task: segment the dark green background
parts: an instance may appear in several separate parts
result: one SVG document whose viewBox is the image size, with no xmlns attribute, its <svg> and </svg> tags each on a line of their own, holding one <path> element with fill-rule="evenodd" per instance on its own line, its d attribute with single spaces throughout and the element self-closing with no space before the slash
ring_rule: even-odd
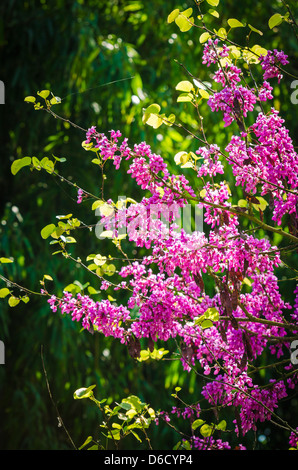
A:
<svg viewBox="0 0 298 470">
<path fill-rule="evenodd" d="M 198 41 L 199 33 L 195 28 L 183 35 L 174 24 L 168 25 L 166 19 L 174 8 L 184 9 L 193 6 L 192 2 L 152 1 L 74 1 L 60 0 L 55 2 L 6 0 L 0 6 L 0 35 L 1 67 L 0 78 L 5 84 L 6 103 L 0 107 L 1 156 L 0 187 L 0 256 L 12 256 L 16 263 L 0 268 L 4 275 L 33 290 L 39 290 L 41 277 L 47 273 L 55 279 L 48 287 L 58 293 L 72 280 L 96 283 L 74 265 L 58 256 L 51 256 L 53 250 L 40 236 L 40 230 L 49 223 L 56 223 L 55 215 L 72 213 L 86 223 L 96 223 L 89 204 L 78 206 L 74 189 L 46 174 L 24 170 L 13 178 L 10 169 L 13 159 L 28 156 L 41 157 L 54 155 L 68 159 L 58 170 L 64 175 L 96 195 L 100 190 L 100 176 L 90 163 L 90 155 L 80 146 L 85 134 L 42 112 L 34 112 L 33 107 L 24 102 L 24 97 L 48 88 L 64 100 L 54 110 L 84 128 L 96 125 L 98 130 L 107 132 L 111 129 L 119 129 L 131 144 L 146 140 L 157 154 L 161 151 L 171 169 L 176 172 L 173 155 L 183 149 L 195 150 L 198 144 L 174 128 L 161 128 L 156 131 L 142 124 L 142 108 L 156 101 L 167 114 L 173 112 L 196 131 L 195 117 L 185 104 L 176 104 L 175 84 L 188 77 L 174 59 L 183 63 L 194 75 L 206 80 L 209 72 L 201 64 L 202 45 Z M 88 435 L 98 436 L 99 417 L 94 406 L 85 401 L 74 401 L 73 392 L 79 387 L 97 384 L 96 397 L 117 401 L 133 392 L 156 409 L 169 409 L 176 403 L 170 395 L 176 385 L 182 386 L 185 401 L 196 401 L 202 384 L 195 376 L 186 374 L 177 362 L 141 364 L 131 359 L 125 348 L 112 340 L 80 332 L 80 326 L 52 312 L 44 301 L 34 297 L 28 304 L 10 308 L 5 300 L 0 303 L 0 339 L 5 342 L 6 364 L 0 368 L 0 449 L 71 449 L 67 436 L 58 424 L 56 413 L 48 394 L 41 359 L 41 346 L 53 396 L 69 433 L 78 447 Z M 269 30 L 267 21 L 274 12 L 285 13 L 278 1 L 241 2 L 221 0 L 218 8 L 220 19 L 213 18 L 212 27 L 219 27 L 230 17 L 249 23 L 264 32 L 264 36 L 252 35 L 251 44 L 257 43 L 266 48 L 284 49 L 290 60 L 289 72 L 297 76 L 297 42 L 289 24 L 283 24 L 274 31 Z M 287 76 L 275 93 L 275 105 L 286 119 L 293 139 L 297 133 L 297 107 L 290 102 L 292 78 Z M 106 195 L 116 198 L 119 194 L 139 198 L 139 192 L 130 178 L 110 167 L 106 182 Z M 78 235 L 79 243 L 71 252 L 83 259 L 91 252 L 108 252 L 111 248 L 83 229 Z M 212 114 L 204 104 L 206 130 L 215 143 L 223 146 L 236 128 L 224 129 L 218 117 Z M 171 449 L 179 437 L 162 425 L 151 430 L 152 445 L 156 449 Z M 267 436 L 265 444 L 256 443 L 257 448 L 287 448 L 287 436 L 281 431 L 267 425 L 262 430 Z M 281 408 L 282 416 L 294 425 L 297 414 L 297 398 L 295 393 Z M 233 39 L 245 44 L 245 31 L 235 30 Z M 123 448 L 138 446 L 137 441 L 127 440 Z M 290 284 L 281 283 L 281 288 L 286 296 Z M 139 95 L 140 104 L 133 104 L 132 95 Z M 250 435 L 247 442 L 253 443 L 256 436 Z M 293 272 L 289 270 L 286 275 L 293 278 Z M 101 86 L 113 80 L 117 83 Z"/>
</svg>

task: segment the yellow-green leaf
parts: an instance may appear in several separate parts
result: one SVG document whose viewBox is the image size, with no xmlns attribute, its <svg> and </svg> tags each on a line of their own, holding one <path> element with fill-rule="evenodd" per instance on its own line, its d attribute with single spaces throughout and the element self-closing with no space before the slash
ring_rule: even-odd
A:
<svg viewBox="0 0 298 470">
<path fill-rule="evenodd" d="M 4 298 L 8 295 L 10 294 L 10 290 L 7 288 L 4 288 L 0 289 L 0 298 Z"/>
<path fill-rule="evenodd" d="M 83 388 L 77 389 L 74 393 L 74 399 L 80 399 L 89 398 L 93 396 L 93 392 L 92 391 L 96 386 L 97 385 L 93 385 L 87 388 Z"/>
<path fill-rule="evenodd" d="M 275 13 L 277 14 L 272 15 L 269 20 L 268 23 L 270 29 L 272 29 L 276 26 L 277 26 L 282 23 L 283 19 L 282 15 L 278 14 L 280 13 Z"/>
<path fill-rule="evenodd" d="M 181 14 L 179 14 L 175 20 L 175 22 L 179 28 L 181 32 L 185 32 L 189 31 L 192 27 L 192 24 L 194 20 L 193 18 L 189 18 L 189 19 L 185 16 Z"/>
<path fill-rule="evenodd" d="M 181 81 L 176 85 L 175 89 L 179 91 L 187 92 L 187 93 L 194 89 L 194 88 L 193 84 L 189 81 L 185 80 L 186 81 Z"/>
<path fill-rule="evenodd" d="M 182 156 L 187 155 L 187 152 L 183 151 L 178 152 L 174 157 L 174 160 L 176 164 L 180 165 L 181 164 L 181 160 Z"/>
<path fill-rule="evenodd" d="M 251 30 L 252 31 L 257 33 L 262 36 L 263 35 L 262 31 L 259 30 L 252 26 L 253 25 L 248 24 L 248 26 Z"/>
<path fill-rule="evenodd" d="M 177 102 L 190 102 L 194 99 L 193 98 L 192 94 L 188 93 L 182 93 L 182 95 L 181 93 L 177 99 Z"/>
<path fill-rule="evenodd" d="M 9 258 L 3 257 L 0 258 L 0 263 L 13 263 L 13 260 Z"/>
<path fill-rule="evenodd" d="M 14 307 L 18 305 L 20 301 L 20 299 L 14 296 L 11 296 L 8 301 L 8 303 L 10 307 Z"/>
<path fill-rule="evenodd" d="M 37 92 L 38 95 L 44 99 L 45 99 L 49 96 L 50 92 L 49 90 L 43 90 L 39 92 Z"/>
<path fill-rule="evenodd" d="M 31 163 L 31 157 L 23 157 L 23 158 L 15 160 L 12 164 L 11 167 L 11 171 L 13 175 L 15 175 L 17 174 L 19 170 L 26 166 L 29 166 Z"/>
<path fill-rule="evenodd" d="M 207 0 L 207 3 L 212 6 L 218 6 L 219 2 L 219 0 Z"/>
<path fill-rule="evenodd" d="M 168 16 L 167 21 L 169 23 L 171 23 L 176 19 L 180 12 L 179 9 L 177 9 L 173 10 Z"/>
<path fill-rule="evenodd" d="M 208 99 L 210 95 L 209 94 L 206 90 L 200 88 L 199 90 L 198 88 L 198 91 L 202 98 Z"/>
<path fill-rule="evenodd" d="M 219 18 L 219 14 L 216 10 L 210 9 L 207 11 L 213 16 L 217 18 Z"/>
<path fill-rule="evenodd" d="M 205 32 L 201 34 L 199 38 L 199 42 L 202 43 L 206 42 L 211 36 L 210 35 L 208 32 Z"/>
<path fill-rule="evenodd" d="M 26 102 L 30 102 L 34 103 L 36 100 L 37 99 L 33 96 L 28 96 L 26 97 L 25 97 L 24 101 Z"/>
<path fill-rule="evenodd" d="M 234 18 L 228 19 L 228 23 L 231 28 L 244 27 L 245 25 L 238 20 Z"/>
<path fill-rule="evenodd" d="M 50 224 L 46 226 L 41 230 L 41 235 L 43 239 L 47 239 L 56 229 L 56 226 L 54 224 Z"/>
</svg>

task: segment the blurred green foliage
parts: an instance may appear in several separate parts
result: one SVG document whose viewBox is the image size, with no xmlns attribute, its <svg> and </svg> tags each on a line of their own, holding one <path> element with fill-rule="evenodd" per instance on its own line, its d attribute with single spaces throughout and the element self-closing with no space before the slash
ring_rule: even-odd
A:
<svg viewBox="0 0 298 470">
<path fill-rule="evenodd" d="M 202 46 L 194 29 L 182 34 L 174 24 L 167 25 L 167 16 L 173 9 L 193 6 L 192 2 L 124 0 L 84 0 L 48 2 L 44 0 L 6 0 L 0 4 L 0 23 L 1 79 L 5 85 L 5 106 L 1 106 L 0 241 L 0 256 L 12 256 L 16 262 L 0 268 L 5 276 L 37 292 L 44 273 L 52 276 L 55 282 L 47 281 L 47 288 L 59 293 L 71 281 L 95 283 L 82 270 L 59 256 L 52 256 L 52 249 L 40 236 L 40 230 L 49 223 L 56 223 L 55 215 L 72 213 L 86 224 L 96 224 L 92 211 L 76 204 L 76 190 L 47 174 L 24 171 L 13 177 L 10 170 L 13 159 L 28 156 L 42 158 L 53 154 L 67 159 L 58 169 L 64 176 L 94 194 L 100 194 L 101 176 L 91 168 L 89 155 L 80 145 L 85 136 L 82 131 L 43 112 L 35 112 L 24 100 L 25 96 L 35 94 L 38 90 L 49 89 L 63 100 L 56 112 L 85 129 L 95 124 L 100 132 L 118 128 L 131 144 L 146 140 L 157 153 L 161 152 L 172 170 L 177 171 L 173 156 L 180 150 L 196 150 L 197 143 L 184 132 L 175 128 L 163 128 L 157 132 L 142 124 L 142 108 L 157 101 L 165 113 L 173 112 L 196 133 L 198 122 L 185 103 L 177 103 L 176 84 L 188 76 L 175 59 L 194 75 L 208 81 L 208 70 L 201 65 Z M 0 303 L 0 339 L 5 342 L 6 364 L 0 367 L 0 449 L 70 449 L 71 445 L 58 421 L 48 393 L 42 363 L 41 348 L 52 394 L 66 427 L 77 446 L 98 429 L 98 416 L 91 405 L 73 400 L 73 390 L 96 383 L 98 399 L 107 398 L 110 403 L 133 393 L 156 409 L 168 409 L 175 404 L 170 395 L 176 385 L 183 387 L 185 401 L 196 401 L 201 385 L 196 377 L 183 371 L 178 361 L 139 363 L 130 358 L 125 348 L 109 339 L 80 332 L 80 327 L 66 318 L 51 313 L 45 301 L 35 297 L 28 303 L 11 309 L 5 301 Z M 265 34 L 252 39 L 263 47 L 283 49 L 289 56 L 290 63 L 289 72 L 297 76 L 297 41 L 288 23 L 271 30 L 267 24 L 269 17 L 283 8 L 280 2 L 267 0 L 241 3 L 230 0 L 221 0 L 218 8 L 220 19 L 210 16 L 205 20 L 216 27 L 231 18 L 250 23 Z M 297 113 L 289 98 L 292 78 L 287 75 L 275 95 L 274 105 L 281 111 L 294 138 Z M 110 168 L 105 185 L 106 196 L 117 198 L 119 194 L 138 198 L 139 193 L 129 178 Z M 222 146 L 228 141 L 233 129 L 224 129 L 222 122 L 203 105 L 204 126 L 214 142 Z M 84 257 L 90 253 L 107 250 L 107 246 L 82 229 L 78 236 L 78 247 L 73 248 L 74 255 Z M 167 428 L 161 426 L 152 429 L 152 446 L 157 449 L 171 449 L 178 437 Z M 283 436 L 271 434 L 268 438 L 278 447 L 284 445 Z M 245 34 L 240 27 L 235 32 L 234 40 L 245 44 Z M 282 412 L 286 420 L 297 400 L 295 396 Z M 134 441 L 126 445 L 134 448 Z M 168 348 L 175 350 L 174 342 Z"/>
</svg>

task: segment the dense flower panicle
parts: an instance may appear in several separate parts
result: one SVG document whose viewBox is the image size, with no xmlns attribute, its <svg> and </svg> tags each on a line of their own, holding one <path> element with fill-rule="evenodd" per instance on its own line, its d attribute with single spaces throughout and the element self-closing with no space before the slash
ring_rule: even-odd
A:
<svg viewBox="0 0 298 470">
<path fill-rule="evenodd" d="M 226 63 L 226 64 L 217 70 L 214 75 L 213 80 L 218 83 L 221 83 L 223 87 L 227 85 L 232 86 L 236 86 L 237 83 L 241 81 L 241 77 L 240 76 L 242 72 L 239 68 L 232 64 L 230 64 Z"/>
<path fill-rule="evenodd" d="M 221 47 L 219 44 L 219 40 L 218 39 L 212 40 L 213 39 L 208 39 L 207 43 L 205 44 L 202 59 L 202 63 L 207 65 L 208 68 L 211 64 L 213 64 L 217 63 L 219 57 L 220 58 L 228 57 L 229 53 L 229 49 L 224 43 Z"/>
<path fill-rule="evenodd" d="M 269 194 L 274 206 L 273 213 L 273 220 L 280 224 L 283 215 L 287 214 L 297 213 L 297 194 L 289 192 L 288 190 L 297 190 L 298 186 L 298 158 L 288 131 L 284 126 L 284 121 L 279 115 L 278 110 L 272 109 L 269 114 L 259 114 L 255 122 L 248 130 L 254 141 L 254 145 L 247 147 L 245 140 L 237 136 L 233 136 L 225 150 L 228 154 L 227 158 L 233 167 L 236 184 L 243 186 L 246 191 L 255 194 L 260 187 L 261 195 Z"/>
<path fill-rule="evenodd" d="M 288 64 L 288 56 L 283 53 L 285 52 L 275 49 L 272 51 L 268 50 L 266 55 L 261 55 L 259 58 L 262 68 L 264 71 L 263 76 L 264 80 L 276 77 L 278 78 L 278 82 L 279 84 L 283 76 L 280 70 L 279 65 L 284 65 Z"/>
<path fill-rule="evenodd" d="M 49 301 L 50 307 L 54 313 L 59 308 L 62 314 L 69 314 L 74 322 L 81 322 L 83 327 L 89 331 L 95 331 L 100 332 L 106 336 L 111 336 L 118 339 L 122 342 L 126 342 L 126 332 L 124 328 L 120 326 L 122 322 L 128 321 L 130 318 L 130 313 L 124 306 L 116 307 L 109 301 L 105 300 L 98 302 L 93 301 L 89 296 L 78 293 L 75 298 L 70 292 L 65 291 L 61 300 L 52 295 Z"/>
<path fill-rule="evenodd" d="M 257 100 L 256 94 L 251 90 L 241 85 L 237 86 L 226 86 L 221 90 L 213 94 L 208 100 L 208 104 L 213 112 L 223 111 L 223 120 L 226 128 L 234 121 L 238 122 L 241 116 L 247 117 L 247 113 L 253 110 Z"/>
<path fill-rule="evenodd" d="M 258 96 L 259 100 L 264 102 L 269 100 L 273 99 L 273 93 L 272 95 L 273 87 L 266 81 L 264 81 L 258 92 Z"/>
<path fill-rule="evenodd" d="M 214 176 L 217 174 L 224 174 L 224 169 L 222 164 L 219 159 L 220 153 L 220 148 L 216 145 L 211 145 L 207 147 L 202 147 L 197 150 L 196 154 L 201 156 L 204 160 L 203 161 L 197 170 L 197 177 L 208 176 Z"/>
</svg>

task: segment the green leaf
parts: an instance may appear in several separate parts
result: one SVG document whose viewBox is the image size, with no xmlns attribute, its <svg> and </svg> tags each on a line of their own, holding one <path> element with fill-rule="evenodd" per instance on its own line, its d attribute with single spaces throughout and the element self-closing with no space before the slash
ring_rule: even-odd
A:
<svg viewBox="0 0 298 470">
<path fill-rule="evenodd" d="M 175 20 L 175 22 L 179 28 L 181 32 L 185 32 L 189 31 L 192 27 L 192 24 L 194 20 L 193 18 L 187 18 L 185 14 L 185 17 L 184 14 L 179 14 Z M 185 11 L 192 10 L 190 9 L 189 9 Z"/>
<path fill-rule="evenodd" d="M 109 265 L 105 267 L 104 268 L 104 273 L 108 275 L 108 276 L 112 276 L 116 271 L 116 267 L 112 264 Z"/>
<path fill-rule="evenodd" d="M 195 430 L 199 427 L 203 425 L 205 422 L 204 420 L 200 419 L 196 419 L 192 424 L 191 426 L 193 430 Z"/>
<path fill-rule="evenodd" d="M 207 424 L 203 424 L 201 428 L 200 429 L 200 433 L 201 433 L 203 437 L 208 437 L 212 435 L 214 428 L 214 427 Z"/>
<path fill-rule="evenodd" d="M 145 122 L 148 125 L 156 129 L 162 125 L 163 121 L 160 117 L 154 114 L 150 114 L 147 118 Z"/>
<path fill-rule="evenodd" d="M 195 324 L 200 326 L 200 327 L 204 329 L 212 327 L 214 322 L 219 320 L 219 313 L 217 309 L 215 308 L 208 308 L 204 313 L 204 314 L 199 317 L 195 320 Z"/>
<path fill-rule="evenodd" d="M 68 160 L 64 157 L 57 157 L 54 155 L 52 155 L 55 160 L 61 162 L 61 163 L 66 161 Z"/>
<path fill-rule="evenodd" d="M 160 112 L 161 108 L 158 104 L 154 103 L 150 105 L 148 106 L 150 107 L 146 108 L 145 112 L 150 114 L 154 113 L 152 114 L 158 114 Z"/>
<path fill-rule="evenodd" d="M 74 399 L 83 399 L 93 397 L 93 393 L 92 391 L 96 386 L 97 385 L 92 385 L 87 388 L 83 388 L 77 389 L 74 393 Z"/>
<path fill-rule="evenodd" d="M 14 307 L 19 304 L 20 300 L 20 299 L 14 296 L 11 296 L 8 301 L 8 303 L 10 307 Z"/>
<path fill-rule="evenodd" d="M 268 203 L 264 198 L 260 197 L 256 197 L 256 198 L 259 202 L 258 204 L 256 203 L 252 204 L 255 209 L 259 210 L 264 211 L 268 205 Z"/>
<path fill-rule="evenodd" d="M 190 17 L 192 14 L 193 10 L 192 8 L 188 8 L 188 9 L 182 12 L 181 14 L 187 17 Z"/>
<path fill-rule="evenodd" d="M 36 157 L 32 157 L 32 163 L 35 169 L 40 170 L 41 168 L 40 162 Z"/>
<path fill-rule="evenodd" d="M 44 99 L 45 99 L 50 95 L 50 91 L 48 90 L 43 90 L 39 92 L 37 92 L 38 95 Z"/>
<path fill-rule="evenodd" d="M 217 31 L 217 35 L 218 35 L 220 39 L 225 40 L 227 37 L 227 33 L 226 29 L 222 27 L 223 28 L 221 28 Z"/>
<path fill-rule="evenodd" d="M 213 325 L 212 321 L 207 319 L 203 319 L 200 325 L 202 329 L 207 329 L 212 327 Z"/>
<path fill-rule="evenodd" d="M 253 27 L 252 25 L 248 24 L 248 26 L 251 30 L 252 31 L 257 33 L 262 36 L 263 35 L 262 31 L 259 30 Z"/>
<path fill-rule="evenodd" d="M 171 23 L 176 19 L 180 12 L 179 9 L 177 9 L 173 10 L 168 16 L 167 21 L 169 23 Z"/>
<path fill-rule="evenodd" d="M 59 104 L 61 103 L 61 98 L 57 96 L 52 96 L 54 97 L 50 100 L 50 104 L 52 105 Z"/>
<path fill-rule="evenodd" d="M 218 6 L 219 2 L 219 0 L 207 0 L 207 3 L 212 6 Z"/>
<path fill-rule="evenodd" d="M 216 425 L 216 429 L 219 430 L 225 431 L 226 429 L 227 424 L 225 420 L 221 420 L 223 421 L 220 421 L 220 423 Z"/>
<path fill-rule="evenodd" d="M 140 398 L 134 395 L 132 395 L 122 400 L 122 403 L 126 403 L 130 404 L 132 409 L 136 410 L 138 413 L 141 412 L 144 405 L 145 404 L 141 402 Z"/>
<path fill-rule="evenodd" d="M 269 28 L 272 29 L 276 26 L 282 23 L 283 19 L 283 16 L 278 13 L 277 13 L 270 17 L 270 18 L 268 22 Z"/>
<path fill-rule="evenodd" d="M 44 157 L 40 162 L 41 167 L 47 171 L 47 172 L 52 173 L 54 169 L 54 165 L 53 161 L 51 161 L 48 157 Z"/>
<path fill-rule="evenodd" d="M 98 254 L 92 259 L 94 259 L 94 263 L 98 266 L 100 266 L 104 265 L 107 261 L 107 257 L 103 256 L 99 254 Z"/>
<path fill-rule="evenodd" d="M 71 283 L 67 285 L 64 289 L 65 291 L 70 292 L 74 295 L 75 295 L 82 290 L 81 289 L 78 285 L 73 284 L 75 283 Z"/>
<path fill-rule="evenodd" d="M 199 42 L 202 43 L 206 42 L 211 36 L 210 35 L 208 32 L 205 32 L 201 34 L 199 38 Z"/>
<path fill-rule="evenodd" d="M 92 436 L 88 436 L 88 437 L 85 441 L 79 448 L 79 450 L 81 450 L 91 442 L 92 442 L 93 438 Z"/>
<path fill-rule="evenodd" d="M 41 230 L 41 236 L 43 239 L 47 239 L 56 229 L 56 226 L 54 224 L 50 224 L 46 226 Z"/>
<path fill-rule="evenodd" d="M 28 166 L 31 164 L 31 157 L 23 157 L 23 158 L 15 160 L 12 164 L 11 167 L 11 171 L 13 175 L 15 175 L 19 172 L 18 171 L 22 169 L 23 167 Z"/>
<path fill-rule="evenodd" d="M 34 103 L 36 100 L 37 99 L 33 96 L 28 96 L 26 97 L 25 97 L 24 101 L 26 102 L 30 102 Z"/>
<path fill-rule="evenodd" d="M 193 91 L 194 87 L 192 83 L 186 80 L 185 81 L 181 81 L 176 85 L 175 89 L 179 91 L 187 92 L 188 94 L 192 89 Z"/>
<path fill-rule="evenodd" d="M 99 207 L 105 204 L 104 201 L 100 200 L 95 201 L 92 205 L 92 210 L 96 210 Z"/>
<path fill-rule="evenodd" d="M 177 102 L 190 102 L 194 99 L 193 98 L 192 94 L 188 93 L 182 93 L 182 95 L 181 93 L 177 99 Z"/>
<path fill-rule="evenodd" d="M 187 152 L 183 151 L 178 152 L 174 157 L 174 160 L 176 164 L 180 165 L 181 164 L 181 160 L 182 156 L 187 155 Z"/>
<path fill-rule="evenodd" d="M 199 88 L 198 91 L 202 98 L 207 99 L 208 99 L 210 95 L 209 94 L 206 90 Z"/>
<path fill-rule="evenodd" d="M 3 257 L 0 258 L 0 263 L 13 263 L 13 260 L 9 258 Z"/>
<path fill-rule="evenodd" d="M 150 352 L 147 348 L 147 350 L 141 350 L 140 352 L 140 356 L 136 359 L 140 362 L 147 361 L 150 357 Z"/>
<path fill-rule="evenodd" d="M 0 289 L 0 298 L 4 298 L 8 295 L 10 294 L 10 290 L 7 288 L 4 288 Z"/>
<path fill-rule="evenodd" d="M 217 18 L 219 18 L 219 14 L 216 10 L 210 9 L 208 10 L 209 14 L 211 14 L 213 16 Z"/>
<path fill-rule="evenodd" d="M 130 431 L 138 441 L 142 443 L 142 440 L 141 439 L 135 431 L 132 430 Z"/>
<path fill-rule="evenodd" d="M 248 204 L 246 200 L 244 199 L 240 199 L 238 202 L 238 206 L 241 207 L 247 207 Z"/>
<path fill-rule="evenodd" d="M 120 430 L 112 430 L 114 431 L 109 431 L 108 435 L 106 436 L 110 439 L 115 440 L 119 440 L 121 439 Z"/>
<path fill-rule="evenodd" d="M 166 119 L 165 121 L 164 119 L 164 124 L 166 124 L 168 126 L 172 126 L 174 124 L 176 117 L 173 113 L 169 115 Z"/>
<path fill-rule="evenodd" d="M 244 27 L 245 25 L 238 20 L 233 18 L 227 20 L 228 23 L 231 28 Z"/>
<path fill-rule="evenodd" d="M 100 238 L 113 238 L 113 235 L 115 233 L 111 230 L 107 230 L 102 232 L 101 231 Z"/>
</svg>

